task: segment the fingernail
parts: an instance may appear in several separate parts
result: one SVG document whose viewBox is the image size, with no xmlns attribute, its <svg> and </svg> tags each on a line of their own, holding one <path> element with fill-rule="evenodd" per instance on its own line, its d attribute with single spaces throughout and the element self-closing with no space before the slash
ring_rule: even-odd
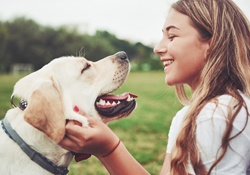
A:
<svg viewBox="0 0 250 175">
<path fill-rule="evenodd" d="M 79 108 L 76 106 L 75 105 L 73 109 L 75 112 L 79 112 Z"/>
</svg>

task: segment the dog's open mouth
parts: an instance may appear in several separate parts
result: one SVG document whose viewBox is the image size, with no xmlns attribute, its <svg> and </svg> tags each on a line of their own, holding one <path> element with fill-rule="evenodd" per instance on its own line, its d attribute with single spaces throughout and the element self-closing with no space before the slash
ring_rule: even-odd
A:
<svg viewBox="0 0 250 175">
<path fill-rule="evenodd" d="M 133 99 L 137 98 L 137 95 L 129 93 L 124 93 L 120 95 L 115 95 L 109 94 L 103 95 L 97 98 L 96 102 L 95 103 L 95 107 L 99 114 L 103 116 L 109 117 L 113 117 L 124 114 L 132 112 L 136 105 L 136 101 Z"/>
</svg>

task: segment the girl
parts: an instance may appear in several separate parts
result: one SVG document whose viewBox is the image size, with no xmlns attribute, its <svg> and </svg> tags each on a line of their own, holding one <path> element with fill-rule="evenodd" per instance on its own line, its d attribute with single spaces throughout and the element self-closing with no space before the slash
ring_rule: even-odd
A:
<svg viewBox="0 0 250 175">
<path fill-rule="evenodd" d="M 172 122 L 169 134 L 167 152 L 162 169 L 160 174 L 183 175 L 192 174 L 203 175 L 210 174 L 243 175 L 250 174 L 250 123 L 248 119 L 249 115 L 250 101 L 250 35 L 249 22 L 239 8 L 230 0 L 179 0 L 170 7 L 172 7 L 162 29 L 163 35 L 162 39 L 153 51 L 160 56 L 166 75 L 165 81 L 168 85 L 175 86 L 178 99 L 186 106 L 177 113 Z M 82 128 L 70 122 L 66 127 L 67 133 L 61 144 L 66 149 L 79 153 L 92 154 L 99 158 L 110 174 L 119 175 L 131 175 L 148 174 L 144 168 L 134 159 L 117 137 L 107 126 L 90 117 L 91 128 Z M 188 99 L 185 92 L 184 85 L 190 86 L 193 95 Z"/>
</svg>

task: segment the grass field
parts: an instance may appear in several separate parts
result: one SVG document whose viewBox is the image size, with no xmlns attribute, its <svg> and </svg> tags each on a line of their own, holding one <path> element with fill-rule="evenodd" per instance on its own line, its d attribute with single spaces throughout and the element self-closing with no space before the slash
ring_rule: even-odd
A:
<svg viewBox="0 0 250 175">
<path fill-rule="evenodd" d="M 139 95 L 137 107 L 130 117 L 108 124 L 111 128 L 120 138 L 134 157 L 153 175 L 159 174 L 160 169 L 164 158 L 167 141 L 167 136 L 171 120 L 177 111 L 182 107 L 175 96 L 173 88 L 165 85 L 164 80 L 164 72 L 151 72 L 139 73 L 131 72 L 125 84 L 115 93 L 130 92 Z M 73 161 L 70 165 L 70 171 L 69 175 L 107 175 L 107 172 L 95 157 L 91 157 L 90 159 L 77 163 Z M 10 106 L 9 98 L 12 92 L 13 86 L 15 83 L 21 76 L 6 75 L 0 75 L 0 118 L 5 116 L 4 115 Z"/>
</svg>

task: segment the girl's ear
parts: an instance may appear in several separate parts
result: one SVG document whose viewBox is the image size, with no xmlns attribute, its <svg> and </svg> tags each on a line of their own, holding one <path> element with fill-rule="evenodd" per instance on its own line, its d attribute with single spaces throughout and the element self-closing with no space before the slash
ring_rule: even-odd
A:
<svg viewBox="0 0 250 175">
<path fill-rule="evenodd" d="M 57 143 L 59 143 L 63 138 L 65 134 L 65 128 L 66 122 L 64 114 L 63 105 L 61 94 L 59 89 L 56 85 L 53 80 L 51 81 L 47 81 L 43 83 L 42 83 L 33 91 L 31 96 L 29 100 L 29 103 L 27 107 L 24 111 L 24 119 L 30 124 L 34 127 L 43 132 L 51 139 Z"/>
<path fill-rule="evenodd" d="M 209 52 L 210 46 L 210 42 L 212 40 L 206 41 L 204 48 L 205 46 L 204 50 L 205 48 L 204 55 L 205 60 L 206 59 Z"/>
</svg>

